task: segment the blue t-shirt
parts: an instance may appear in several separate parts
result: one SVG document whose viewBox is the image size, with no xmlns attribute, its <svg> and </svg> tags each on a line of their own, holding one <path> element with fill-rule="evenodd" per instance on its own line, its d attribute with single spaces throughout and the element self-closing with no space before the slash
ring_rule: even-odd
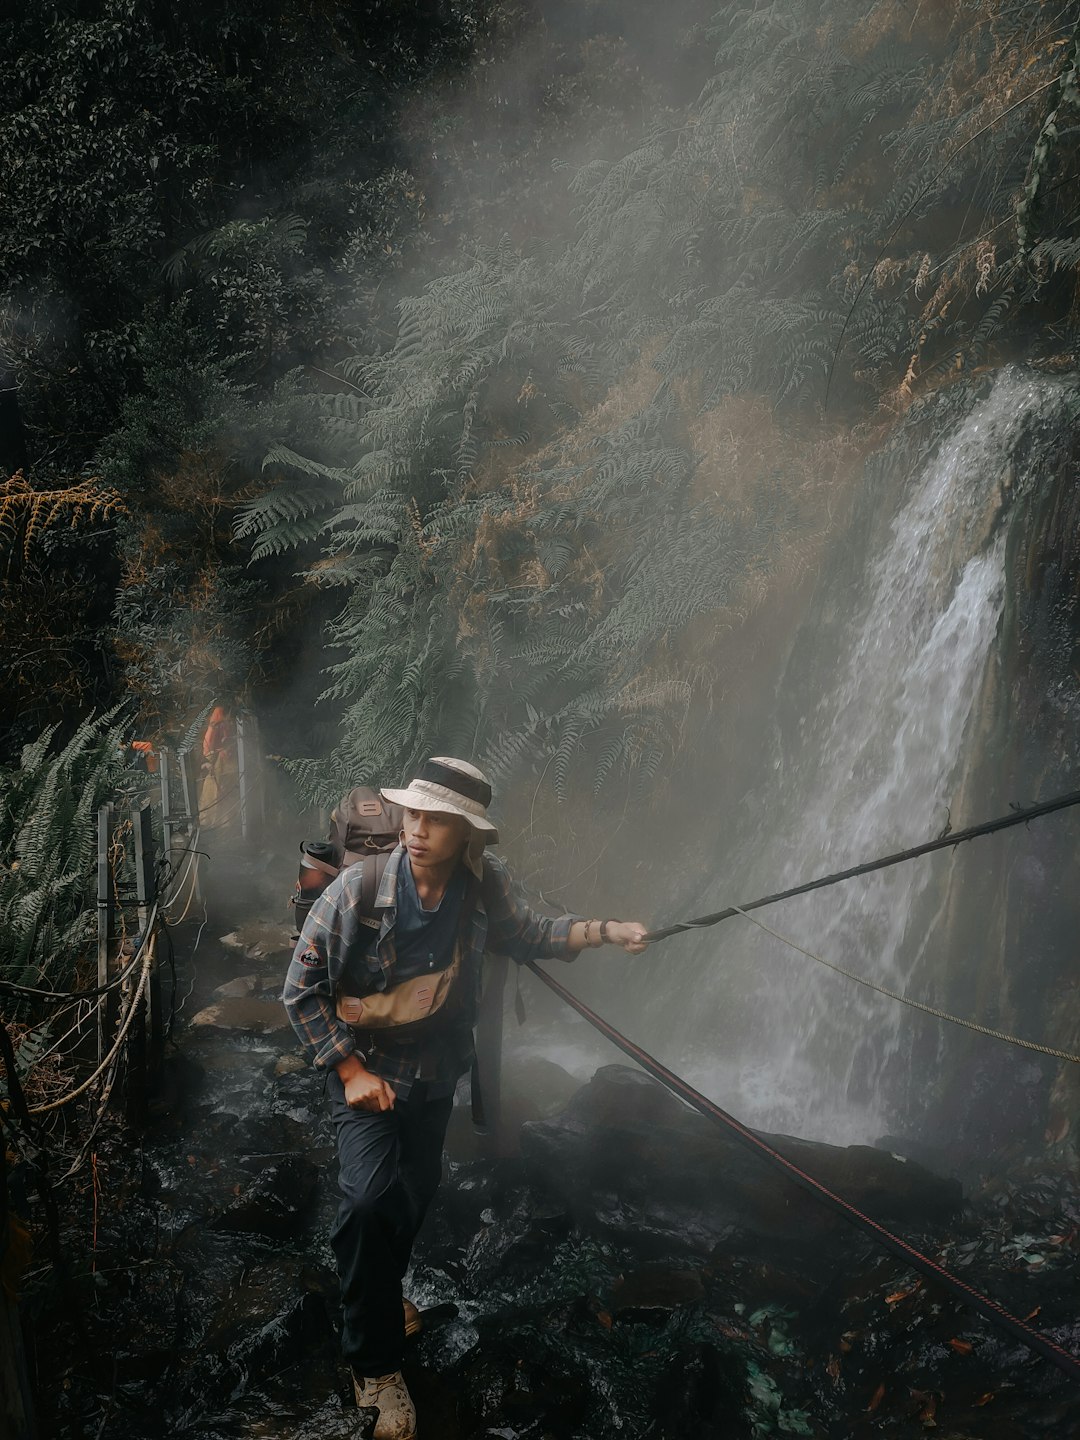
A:
<svg viewBox="0 0 1080 1440">
<path fill-rule="evenodd" d="M 457 937 L 466 883 L 465 866 L 459 866 L 450 880 L 439 904 L 430 911 L 421 905 L 416 889 L 408 854 L 402 857 L 398 874 L 397 909 L 394 938 L 396 955 L 394 983 L 445 969 L 451 962 Z"/>
</svg>

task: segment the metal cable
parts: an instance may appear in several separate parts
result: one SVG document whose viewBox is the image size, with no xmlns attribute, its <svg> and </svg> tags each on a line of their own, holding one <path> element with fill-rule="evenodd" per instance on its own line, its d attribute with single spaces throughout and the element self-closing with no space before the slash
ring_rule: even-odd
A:
<svg viewBox="0 0 1080 1440">
<path fill-rule="evenodd" d="M 1076 791 L 1030 807 L 1014 809 L 1009 815 L 958 831 L 952 831 L 920 845 L 806 882 L 792 888 L 691 920 L 679 922 L 649 933 L 645 938 L 649 944 L 685 931 L 709 927 L 736 915 L 823 888 L 940 850 L 954 847 L 969 840 L 1012 827 L 1063 809 L 1080 805 L 1080 791 Z"/>
<path fill-rule="evenodd" d="M 805 948 L 738 907 L 733 907 L 738 914 L 786 945 L 838 974 L 854 981 L 877 993 L 940 1019 L 973 1031 L 1059 1060 L 1080 1064 L 1080 1055 L 1021 1038 L 955 1015 L 882 986 L 840 966 Z"/>
</svg>

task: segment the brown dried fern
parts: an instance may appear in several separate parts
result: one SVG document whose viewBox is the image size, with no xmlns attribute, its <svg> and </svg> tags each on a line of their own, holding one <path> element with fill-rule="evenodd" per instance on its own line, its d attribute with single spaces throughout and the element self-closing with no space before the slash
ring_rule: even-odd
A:
<svg viewBox="0 0 1080 1440">
<path fill-rule="evenodd" d="M 18 544 L 21 530 L 23 558 L 29 560 L 33 548 L 45 531 L 65 519 L 72 529 L 82 521 L 99 522 L 129 512 L 118 492 L 102 487 L 95 478 L 80 480 L 67 487 L 38 491 L 19 471 L 8 479 L 0 482 L 0 534 L 12 549 Z"/>
</svg>

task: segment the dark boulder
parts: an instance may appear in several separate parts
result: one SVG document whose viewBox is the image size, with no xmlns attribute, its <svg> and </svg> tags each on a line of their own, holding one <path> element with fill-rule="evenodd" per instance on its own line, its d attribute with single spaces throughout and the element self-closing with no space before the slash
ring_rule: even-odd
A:
<svg viewBox="0 0 1080 1440">
<path fill-rule="evenodd" d="M 740 1143 L 726 1129 L 691 1111 L 651 1078 L 627 1066 L 603 1066 L 557 1118 L 525 1124 L 522 1131 L 522 1157 L 535 1182 L 561 1198 L 579 1225 L 634 1242 L 638 1254 L 705 1253 L 736 1229 L 797 1242 L 832 1232 L 846 1223 Z M 918 1164 L 867 1146 L 840 1147 L 783 1136 L 763 1135 L 767 1144 L 822 1184 L 877 1220 L 926 1224 L 953 1214 L 963 1201 L 959 1182 L 937 1178 Z"/>
<path fill-rule="evenodd" d="M 633 1270 L 618 1278 L 612 1288 L 611 1313 L 615 1319 L 661 1325 L 679 1307 L 698 1303 L 704 1298 L 705 1288 L 700 1271 L 690 1269 L 676 1269 L 668 1265 L 652 1263 Z"/>
<path fill-rule="evenodd" d="M 239 1193 L 230 1205 L 210 1222 L 215 1229 L 259 1235 L 279 1240 L 294 1236 L 302 1226 L 306 1212 L 315 1195 L 318 1177 L 317 1167 L 303 1155 L 292 1155 L 266 1166 Z"/>
<path fill-rule="evenodd" d="M 303 1355 L 309 1368 L 325 1365 L 337 1346 L 331 1315 L 336 1288 L 331 1274 L 323 1268 L 284 1258 L 247 1269 L 220 1306 L 188 1361 L 186 1383 L 181 1386 L 178 1397 L 180 1412 L 205 1413 L 205 1407 L 230 1401 L 281 1372 L 288 1372 Z"/>
</svg>

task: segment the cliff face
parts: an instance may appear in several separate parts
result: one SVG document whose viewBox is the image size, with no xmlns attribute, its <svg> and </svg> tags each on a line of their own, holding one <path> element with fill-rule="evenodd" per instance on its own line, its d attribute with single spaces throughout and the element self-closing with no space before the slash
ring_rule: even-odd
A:
<svg viewBox="0 0 1080 1440">
<path fill-rule="evenodd" d="M 911 417 L 867 465 L 861 491 L 799 608 L 774 608 L 751 663 L 729 674 L 724 709 L 693 746 L 685 769 L 698 779 L 668 840 L 638 860 L 633 893 L 667 919 L 716 910 L 921 842 L 1076 788 L 1077 595 L 1075 383 L 1011 367 L 942 394 Z M 710 930 L 665 941 L 662 954 L 632 965 L 619 986 L 603 961 L 579 968 L 574 981 L 602 1011 L 751 1123 L 845 1143 L 897 1132 L 953 1148 L 973 1163 L 1008 1146 L 1041 1148 L 1045 1131 L 1056 1144 L 1072 1121 L 1076 1091 L 1058 1063 L 948 1024 L 865 990 L 736 918 Z M 761 918 L 813 953 L 884 986 L 987 1026 L 1075 1052 L 1076 1002 L 1069 937 L 1076 933 L 1073 869 L 1078 818 L 1069 811 L 773 908 Z M 741 747 L 731 747 L 731 713 L 758 718 Z M 644 844 L 640 826 L 616 839 L 627 854 Z"/>
<path fill-rule="evenodd" d="M 1071 389 L 1063 410 L 1025 426 L 1012 453 L 1002 457 L 1001 483 L 1018 491 L 1004 519 L 1006 588 L 1001 624 L 985 673 L 965 752 L 954 815 L 977 817 L 1076 790 L 1080 744 L 1077 721 L 1080 680 L 1080 486 L 1077 482 L 1077 390 Z M 1075 882 L 1080 835 L 1080 815 L 1071 809 L 1022 829 L 977 842 L 956 853 L 949 872 L 932 954 L 920 971 L 945 1006 L 1019 1036 L 1080 1054 L 1080 991 L 1076 980 L 1075 939 L 1080 918 L 1080 892 Z M 1030 1152 L 1062 1146 L 1073 1155 L 1080 1114 L 1080 1084 L 1076 1066 L 951 1030 L 946 1044 L 925 1035 L 911 1049 L 909 1096 L 932 1064 L 939 1074 L 926 1112 L 929 1129 L 976 1153 L 1007 1147 Z"/>
</svg>

